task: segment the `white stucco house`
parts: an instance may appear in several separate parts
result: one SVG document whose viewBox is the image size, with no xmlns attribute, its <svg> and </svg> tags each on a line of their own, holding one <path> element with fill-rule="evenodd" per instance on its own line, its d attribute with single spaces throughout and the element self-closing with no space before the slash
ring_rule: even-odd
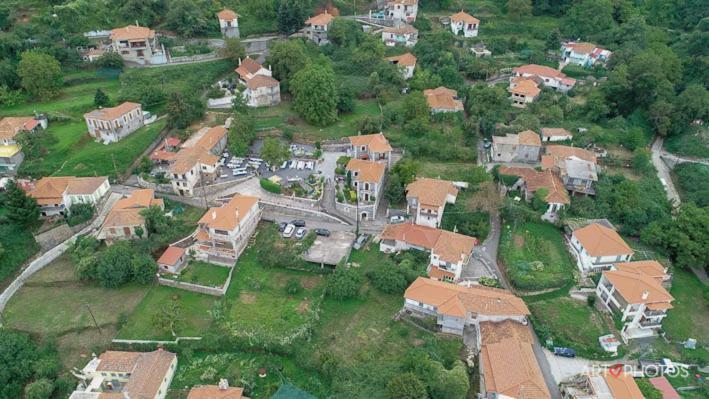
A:
<svg viewBox="0 0 709 399">
<path fill-rule="evenodd" d="M 461 11 L 451 16 L 451 21 L 450 23 L 451 31 L 456 35 L 462 34 L 465 38 L 477 37 L 480 23 L 480 20 L 469 14 L 461 10 Z"/>
<path fill-rule="evenodd" d="M 598 223 L 592 223 L 584 227 L 574 230 L 571 235 L 569 241 L 571 245 L 572 253 L 576 258 L 578 267 L 582 273 L 595 272 L 610 268 L 613 264 L 621 262 L 629 262 L 635 252 L 630 247 L 615 230 L 611 228 Z"/>
</svg>

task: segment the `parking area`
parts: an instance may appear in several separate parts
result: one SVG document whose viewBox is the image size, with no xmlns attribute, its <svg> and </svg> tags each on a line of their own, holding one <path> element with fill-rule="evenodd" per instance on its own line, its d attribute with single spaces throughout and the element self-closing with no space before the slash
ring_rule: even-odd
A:
<svg viewBox="0 0 709 399">
<path fill-rule="evenodd" d="M 322 265 L 336 266 L 342 259 L 348 258 L 355 238 L 355 234 L 344 231 L 333 231 L 329 237 L 318 236 L 313 244 L 310 248 L 302 257 L 307 261 Z"/>
<path fill-rule="evenodd" d="M 316 166 L 317 162 L 312 159 L 300 159 L 294 158 L 282 163 L 276 171 L 271 171 L 264 169 L 260 175 L 266 178 L 269 178 L 275 175 L 282 179 L 282 184 L 287 185 L 287 184 L 306 180 L 312 173 L 317 175 Z"/>
<path fill-rule="evenodd" d="M 318 173 L 325 177 L 327 179 L 334 179 L 337 159 L 343 156 L 347 156 L 347 152 L 331 152 L 327 151 L 322 153 L 322 160 L 318 163 L 317 168 Z"/>
</svg>

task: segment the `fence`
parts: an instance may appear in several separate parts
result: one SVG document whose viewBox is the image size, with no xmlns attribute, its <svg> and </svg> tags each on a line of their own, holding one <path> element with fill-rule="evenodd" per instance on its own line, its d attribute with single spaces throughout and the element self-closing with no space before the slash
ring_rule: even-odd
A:
<svg viewBox="0 0 709 399">
<path fill-rule="evenodd" d="M 224 58 L 217 53 L 213 52 L 213 53 L 195 55 L 191 56 L 170 57 L 169 63 L 172 64 L 189 63 L 198 62 L 217 59 Z"/>
<path fill-rule="evenodd" d="M 205 286 L 202 285 L 184 282 L 159 277 L 158 282 L 159 284 L 198 293 L 206 294 L 214 296 L 223 296 L 228 288 L 228 284 L 226 284 L 221 288 Z M 231 274 L 229 275 L 228 281 L 230 280 Z"/>
</svg>

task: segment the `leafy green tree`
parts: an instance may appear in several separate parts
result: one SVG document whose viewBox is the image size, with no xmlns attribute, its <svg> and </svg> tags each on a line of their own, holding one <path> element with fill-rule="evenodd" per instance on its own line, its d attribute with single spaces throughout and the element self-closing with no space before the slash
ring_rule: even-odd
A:
<svg viewBox="0 0 709 399">
<path fill-rule="evenodd" d="M 408 120 L 419 118 L 423 118 L 428 121 L 430 113 L 429 107 L 425 97 L 420 91 L 414 91 L 404 98 L 403 105 L 404 118 Z"/>
<path fill-rule="evenodd" d="M 328 38 L 335 46 L 342 47 L 351 47 L 359 45 L 363 41 L 365 40 L 366 36 L 360 24 L 354 20 L 339 18 L 335 18 L 328 30 Z"/>
<path fill-rule="evenodd" d="M 293 95 L 293 107 L 296 112 L 308 122 L 320 126 L 326 126 L 335 122 L 337 118 L 337 91 L 335 75 L 331 68 L 319 65 L 313 64 L 298 72 L 294 75 L 291 84 L 291 91 Z"/>
<path fill-rule="evenodd" d="M 261 152 L 261 158 L 269 164 L 273 168 L 277 167 L 290 156 L 288 147 L 276 138 L 268 137 L 264 139 L 264 143 Z"/>
<path fill-rule="evenodd" d="M 440 76 L 433 73 L 427 69 L 417 68 L 412 79 L 409 81 L 409 85 L 412 90 L 417 90 L 422 91 L 426 89 L 436 88 L 442 85 L 442 81 Z"/>
<path fill-rule="evenodd" d="M 169 303 L 165 304 L 160 308 L 159 312 L 155 314 L 153 321 L 154 326 L 162 331 L 166 330 L 170 331 L 173 337 L 177 336 L 176 331 L 183 322 L 184 320 L 182 313 L 182 309 L 179 296 L 174 295 Z"/>
<path fill-rule="evenodd" d="M 200 7 L 197 2 L 190 0 L 171 0 L 165 16 L 165 26 L 183 36 L 192 37 L 206 33 L 208 31 L 209 21 L 213 18 L 211 12 L 208 20 L 205 12 L 206 10 Z"/>
<path fill-rule="evenodd" d="M 291 34 L 297 31 L 304 25 L 304 21 L 310 16 L 309 14 L 310 2 L 307 0 L 279 0 L 276 13 L 278 31 L 283 34 Z"/>
<path fill-rule="evenodd" d="M 233 115 L 232 123 L 228 132 L 227 146 L 232 154 L 240 156 L 248 155 L 249 147 L 257 137 L 257 134 L 255 128 L 255 122 L 253 118 L 250 114 L 244 114 L 242 113 Z"/>
<path fill-rule="evenodd" d="M 633 167 L 637 171 L 642 174 L 649 174 L 653 173 L 654 169 L 651 162 L 651 156 L 650 151 L 644 148 L 637 148 L 633 153 L 632 163 Z"/>
<path fill-rule="evenodd" d="M 99 88 L 98 90 L 97 88 L 94 98 L 94 105 L 99 108 L 105 107 L 110 105 L 110 99 L 106 93 L 102 90 Z"/>
<path fill-rule="evenodd" d="M 2 372 L 0 372 L 0 397 L 5 398 L 18 398 L 22 397 L 22 389 L 25 383 L 31 378 L 33 373 L 32 366 L 37 357 L 36 348 L 27 334 L 11 330 L 4 328 L 0 328 L 0 364 L 3 364 Z"/>
<path fill-rule="evenodd" d="M 567 13 L 567 21 L 564 25 L 571 35 L 575 36 L 586 37 L 590 35 L 598 35 L 599 32 L 604 32 L 610 30 L 614 24 L 613 11 L 614 9 L 611 0 L 584 0 L 573 3 Z"/>
<path fill-rule="evenodd" d="M 266 62 L 272 66 L 274 77 L 279 80 L 285 91 L 289 91 L 290 85 L 290 81 L 297 72 L 303 70 L 311 62 L 306 51 L 304 42 L 297 40 L 290 40 L 288 41 L 279 41 L 273 44 L 269 49 L 269 55 Z"/>
<path fill-rule="evenodd" d="M 466 366 L 458 359 L 454 364 L 452 369 L 446 370 L 441 364 L 436 362 L 434 368 L 434 377 L 430 382 L 430 391 L 432 399 L 464 399 L 470 387 Z"/>
<path fill-rule="evenodd" d="M 403 187 L 413 182 L 416 176 L 419 172 L 421 168 L 420 163 L 414 159 L 410 157 L 405 157 L 393 166 L 391 174 L 394 175 L 394 174 L 398 175 L 401 180 Z"/>
<path fill-rule="evenodd" d="M 338 96 L 337 109 L 339 113 L 350 113 L 354 111 L 355 103 L 354 93 L 352 89 L 345 86 L 341 86 L 338 90 Z"/>
<path fill-rule="evenodd" d="M 409 284 L 409 282 L 406 277 L 406 270 L 397 266 L 398 267 L 379 267 L 372 270 L 367 273 L 367 276 L 375 287 L 385 293 L 392 294 L 403 293 L 406 288 Z"/>
<path fill-rule="evenodd" d="M 140 215 L 144 218 L 147 231 L 149 235 L 156 234 L 160 234 L 164 233 L 168 230 L 169 226 L 169 221 L 162 209 L 156 206 L 152 206 L 148 208 L 140 211 Z"/>
<path fill-rule="evenodd" d="M 159 0 L 124 0 L 118 11 L 118 12 L 122 19 L 128 21 L 138 21 L 143 26 L 154 26 L 161 16 L 165 14 L 166 10 L 167 2 Z"/>
<path fill-rule="evenodd" d="M 69 210 L 69 215 L 67 218 L 67 222 L 70 226 L 74 226 L 85 222 L 91 219 L 95 212 L 95 208 L 93 204 L 89 203 L 78 203 L 72 205 Z"/>
<path fill-rule="evenodd" d="M 641 392 L 643 397 L 646 399 L 662 399 L 664 394 L 660 391 L 651 384 L 648 379 L 636 379 L 637 385 Z"/>
<path fill-rule="evenodd" d="M 355 270 L 346 268 L 339 265 L 332 274 L 328 276 L 325 289 L 325 295 L 337 300 L 343 300 L 355 298 L 359 295 L 359 291 L 363 282 L 360 274 Z"/>
<path fill-rule="evenodd" d="M 27 92 L 31 96 L 35 98 L 49 98 L 57 96 L 61 89 L 63 82 L 62 74 L 60 64 L 53 56 L 36 51 L 27 51 L 22 54 L 17 70 L 17 73 L 21 80 L 21 85 Z"/>
<path fill-rule="evenodd" d="M 610 112 L 610 108 L 607 103 L 605 98 L 600 90 L 592 90 L 588 95 L 586 99 L 586 103 L 584 107 L 586 115 L 591 121 L 598 122 L 603 120 L 607 117 Z"/>
<path fill-rule="evenodd" d="M 204 104 L 197 94 L 184 95 L 176 92 L 171 94 L 167 104 L 168 122 L 168 126 L 180 129 L 185 129 L 194 121 L 200 119 L 204 116 L 205 108 Z"/>
<path fill-rule="evenodd" d="M 146 285 L 151 283 L 154 281 L 157 270 L 157 264 L 153 258 L 146 254 L 136 254 L 131 261 L 133 280 L 140 284 Z"/>
<path fill-rule="evenodd" d="M 226 38 L 224 47 L 220 50 L 222 56 L 226 58 L 236 66 L 240 60 L 246 58 L 246 52 L 239 38 Z"/>
<path fill-rule="evenodd" d="M 123 70 L 124 66 L 124 61 L 120 54 L 116 52 L 111 51 L 105 53 L 98 58 L 95 62 L 96 66 L 100 68 L 115 69 Z"/>
<path fill-rule="evenodd" d="M 558 29 L 554 29 L 550 31 L 550 32 L 545 41 L 545 50 L 558 51 L 561 47 L 561 37 L 560 33 Z"/>
<path fill-rule="evenodd" d="M 403 185 L 401 179 L 398 174 L 392 174 L 388 180 L 385 187 L 384 196 L 391 204 L 399 204 L 405 202 L 405 190 Z"/>
<path fill-rule="evenodd" d="M 532 7 L 532 2 L 529 0 L 507 0 L 506 5 L 507 13 L 512 19 L 517 20 L 521 19 L 523 16 L 527 16 L 531 15 Z"/>
<path fill-rule="evenodd" d="M 49 399 L 51 396 L 54 389 L 54 385 L 51 380 L 45 378 L 41 378 L 29 384 L 25 387 L 25 399 Z"/>
<path fill-rule="evenodd" d="M 663 248 L 669 253 L 674 264 L 682 268 L 688 268 L 702 265 L 706 268 L 709 255 L 709 209 L 698 207 L 692 203 L 683 203 L 675 219 L 668 218 L 657 219 L 641 232 L 641 240 L 648 245 Z"/>
<path fill-rule="evenodd" d="M 384 396 L 388 399 L 427 399 L 428 395 L 424 384 L 414 373 L 408 372 L 397 375 L 388 382 Z"/>
<path fill-rule="evenodd" d="M 97 275 L 99 283 L 106 288 L 116 288 L 130 281 L 133 276 L 132 260 L 134 253 L 130 241 L 119 241 L 99 253 L 97 260 Z"/>
<path fill-rule="evenodd" d="M 29 196 L 13 181 L 7 181 L 5 188 L 5 193 L 3 197 L 3 205 L 5 209 L 5 218 L 11 222 L 24 226 L 28 226 L 34 223 L 38 220 L 40 213 L 40 208 L 35 199 Z"/>
</svg>

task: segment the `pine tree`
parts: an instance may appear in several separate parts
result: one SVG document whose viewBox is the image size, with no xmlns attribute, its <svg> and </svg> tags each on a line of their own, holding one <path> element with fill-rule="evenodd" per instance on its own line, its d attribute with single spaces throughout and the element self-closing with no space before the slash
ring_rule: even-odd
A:
<svg viewBox="0 0 709 399">
<path fill-rule="evenodd" d="M 109 105 L 110 103 L 110 99 L 107 94 L 105 94 L 100 88 L 96 90 L 96 91 L 94 99 L 94 105 L 97 107 L 104 107 Z"/>
<path fill-rule="evenodd" d="M 4 198 L 4 206 L 6 209 L 6 218 L 10 221 L 25 226 L 32 224 L 39 218 L 40 210 L 36 200 L 28 195 L 13 181 L 9 181 L 6 185 L 6 190 Z"/>
</svg>

